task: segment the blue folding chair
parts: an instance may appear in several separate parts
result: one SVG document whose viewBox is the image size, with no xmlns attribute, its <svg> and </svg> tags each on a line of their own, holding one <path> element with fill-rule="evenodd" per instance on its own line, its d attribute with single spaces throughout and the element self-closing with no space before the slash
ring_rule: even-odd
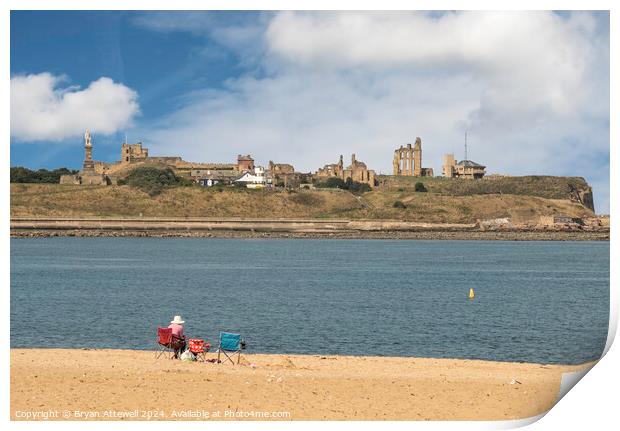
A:
<svg viewBox="0 0 620 431">
<path fill-rule="evenodd" d="M 220 332 L 218 352 L 218 364 L 220 361 L 220 355 L 223 353 L 227 360 L 234 364 L 233 357 L 237 354 L 237 364 L 239 364 L 240 359 L 241 345 L 241 341 L 240 334 L 237 334 L 225 332 Z"/>
</svg>

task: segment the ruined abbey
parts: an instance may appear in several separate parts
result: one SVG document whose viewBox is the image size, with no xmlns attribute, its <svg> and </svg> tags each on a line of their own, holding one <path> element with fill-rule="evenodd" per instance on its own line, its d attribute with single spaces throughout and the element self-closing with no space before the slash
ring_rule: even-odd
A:
<svg viewBox="0 0 620 431">
<path fill-rule="evenodd" d="M 417 137 L 413 148 L 410 143 L 405 146 L 401 146 L 394 151 L 393 166 L 393 175 L 414 176 L 420 177 L 423 176 L 433 176 L 433 172 L 432 168 L 422 168 L 422 145 L 421 138 Z"/>
</svg>

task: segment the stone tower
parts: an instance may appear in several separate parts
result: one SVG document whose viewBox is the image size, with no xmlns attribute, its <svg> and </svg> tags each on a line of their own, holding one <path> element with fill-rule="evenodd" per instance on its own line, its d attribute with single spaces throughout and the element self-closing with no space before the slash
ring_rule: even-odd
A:
<svg viewBox="0 0 620 431">
<path fill-rule="evenodd" d="M 413 151 L 414 155 L 414 163 L 413 176 L 418 176 L 416 177 L 422 176 L 422 156 L 421 139 L 418 137 L 416 137 L 415 143 Z"/>
</svg>

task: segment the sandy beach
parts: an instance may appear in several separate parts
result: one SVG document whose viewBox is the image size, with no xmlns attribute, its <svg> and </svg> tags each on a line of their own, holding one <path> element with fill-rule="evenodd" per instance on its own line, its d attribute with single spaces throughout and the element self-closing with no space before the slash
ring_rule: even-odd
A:
<svg viewBox="0 0 620 431">
<path fill-rule="evenodd" d="M 11 419 L 88 420 L 351 420 L 504 420 L 531 417 L 549 410 L 557 399 L 562 373 L 583 369 L 593 364 L 573 366 L 444 359 L 396 358 L 301 355 L 275 355 L 255 354 L 241 355 L 241 365 L 189 362 L 155 358 L 155 352 L 122 350 L 11 349 Z"/>
</svg>

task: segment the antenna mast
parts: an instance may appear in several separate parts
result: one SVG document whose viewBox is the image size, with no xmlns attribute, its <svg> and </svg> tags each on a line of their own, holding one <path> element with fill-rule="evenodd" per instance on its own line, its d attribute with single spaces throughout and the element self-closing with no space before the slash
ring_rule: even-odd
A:
<svg viewBox="0 0 620 431">
<path fill-rule="evenodd" d="M 464 150 L 464 160 L 468 160 L 467 149 L 467 131 L 465 131 L 465 135 Z"/>
</svg>

